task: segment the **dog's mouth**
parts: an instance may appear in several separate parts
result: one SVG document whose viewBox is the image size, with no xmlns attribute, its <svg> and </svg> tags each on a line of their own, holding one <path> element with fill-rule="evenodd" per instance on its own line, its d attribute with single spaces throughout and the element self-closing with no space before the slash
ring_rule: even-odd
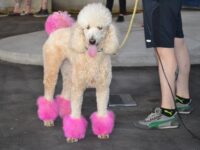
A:
<svg viewBox="0 0 200 150">
<path fill-rule="evenodd" d="M 91 57 L 95 57 L 97 55 L 98 49 L 97 51 L 97 46 L 95 45 L 89 45 L 87 51 L 88 55 Z"/>
<path fill-rule="evenodd" d="M 102 52 L 102 51 L 103 50 L 98 48 L 98 44 L 94 44 L 94 45 L 89 44 L 87 48 L 86 47 L 87 53 L 90 57 L 96 57 L 97 53 Z"/>
</svg>

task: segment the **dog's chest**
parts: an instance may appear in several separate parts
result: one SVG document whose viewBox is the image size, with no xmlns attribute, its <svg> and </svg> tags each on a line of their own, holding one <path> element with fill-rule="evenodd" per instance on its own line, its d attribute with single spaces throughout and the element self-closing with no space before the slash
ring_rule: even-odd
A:
<svg viewBox="0 0 200 150">
<path fill-rule="evenodd" d="M 107 78 L 110 65 L 108 60 L 104 58 L 100 57 L 92 58 L 90 58 L 87 56 L 83 57 L 81 57 L 77 60 L 76 65 L 76 70 L 78 73 L 81 80 L 85 83 L 87 87 L 95 87 L 97 83 L 98 84 L 100 84 L 98 83 L 107 79 L 105 78 Z"/>
</svg>

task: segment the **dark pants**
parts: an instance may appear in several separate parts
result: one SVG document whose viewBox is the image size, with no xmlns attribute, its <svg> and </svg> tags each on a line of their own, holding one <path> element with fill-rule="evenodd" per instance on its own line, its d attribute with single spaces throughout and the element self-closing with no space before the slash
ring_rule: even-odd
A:
<svg viewBox="0 0 200 150">
<path fill-rule="evenodd" d="M 173 48 L 174 46 L 174 39 L 175 37 L 179 38 L 183 38 L 184 37 L 182 27 L 181 12 L 181 8 L 182 0 L 143 0 L 144 16 L 144 27 L 145 33 L 146 45 L 148 48 L 153 47 L 160 47 Z"/>
<path fill-rule="evenodd" d="M 119 2 L 120 6 L 119 4 L 120 10 L 120 14 L 124 14 L 125 16 L 126 12 L 126 0 L 119 0 Z M 114 0 L 107 0 L 106 8 L 107 7 L 112 13 L 112 11 Z"/>
</svg>

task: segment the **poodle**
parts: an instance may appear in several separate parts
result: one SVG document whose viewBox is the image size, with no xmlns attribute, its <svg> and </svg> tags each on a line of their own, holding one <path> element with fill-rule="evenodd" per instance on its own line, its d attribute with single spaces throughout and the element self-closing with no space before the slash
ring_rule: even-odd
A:
<svg viewBox="0 0 200 150">
<path fill-rule="evenodd" d="M 97 112 L 95 112 L 91 115 L 92 131 L 99 139 L 107 139 L 113 130 L 115 117 L 113 112 L 107 110 L 107 108 L 109 97 L 109 87 L 111 82 L 112 74 L 111 55 L 116 53 L 119 45 L 116 29 L 112 22 L 112 17 L 110 11 L 105 6 L 100 3 L 92 3 L 83 8 L 78 15 L 77 22 L 73 22 L 73 20 L 60 12 L 60 18 L 68 17 L 68 26 L 63 28 L 56 27 L 58 20 L 54 19 L 54 23 L 50 17 L 47 19 L 46 26 L 46 30 L 50 35 L 43 47 L 44 71 L 44 96 L 39 97 L 37 101 L 39 119 L 43 121 L 45 126 L 49 127 L 54 125 L 54 122 L 58 115 L 63 119 L 63 129 L 67 142 L 76 142 L 85 137 L 87 125 L 87 121 L 81 113 L 81 110 L 83 98 L 83 94 L 86 88 L 96 88 Z M 63 88 L 61 94 L 54 99 L 54 93 L 59 71 L 60 69 L 61 71 L 63 82 Z"/>
</svg>

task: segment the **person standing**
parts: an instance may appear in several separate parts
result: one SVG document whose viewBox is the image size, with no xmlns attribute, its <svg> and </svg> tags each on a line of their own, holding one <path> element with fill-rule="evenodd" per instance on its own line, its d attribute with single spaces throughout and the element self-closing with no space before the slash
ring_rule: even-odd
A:
<svg viewBox="0 0 200 150">
<path fill-rule="evenodd" d="M 134 123 L 135 127 L 149 129 L 155 128 L 158 129 L 162 129 L 175 128 L 179 127 L 179 123 L 177 120 L 177 113 L 184 114 L 190 114 L 192 110 L 191 101 L 189 90 L 189 81 L 190 63 L 190 59 L 188 49 L 184 40 L 184 36 L 182 28 L 181 12 L 182 0 L 143 0 L 144 18 L 144 25 L 146 45 L 148 49 L 152 47 L 155 49 L 158 66 L 161 90 L 161 106 L 157 108 L 151 113 L 143 120 L 138 121 Z M 176 80 L 176 71 L 178 68 L 178 75 Z"/>
<path fill-rule="evenodd" d="M 116 21 L 119 22 L 124 22 L 124 16 L 126 13 L 126 0 L 119 0 L 119 3 L 120 13 Z M 106 6 L 110 11 L 112 14 L 112 11 L 114 0 L 107 0 L 107 2 Z"/>
</svg>

